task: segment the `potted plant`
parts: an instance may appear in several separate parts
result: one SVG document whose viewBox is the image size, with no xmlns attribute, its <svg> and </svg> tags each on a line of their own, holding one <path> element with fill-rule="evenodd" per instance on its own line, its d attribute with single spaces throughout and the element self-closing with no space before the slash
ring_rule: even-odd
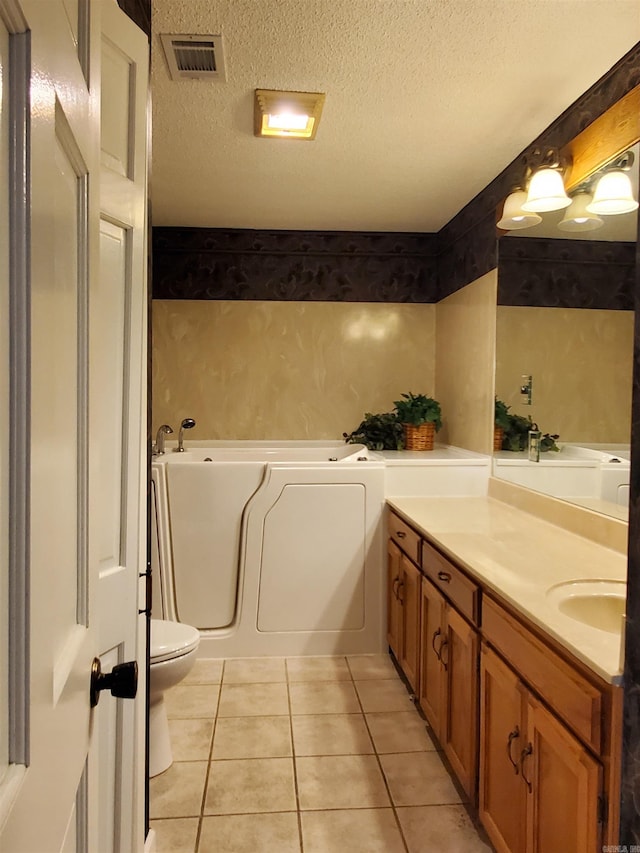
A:
<svg viewBox="0 0 640 853">
<path fill-rule="evenodd" d="M 510 424 L 509 417 L 509 406 L 497 397 L 495 397 L 494 433 L 494 442 L 493 447 L 494 451 L 501 450 L 505 431 L 508 430 Z"/>
<path fill-rule="evenodd" d="M 377 414 L 365 413 L 364 419 L 352 433 L 342 433 L 346 443 L 363 444 L 371 450 L 400 450 L 404 448 L 402 424 L 398 420 L 394 412 Z"/>
<path fill-rule="evenodd" d="M 409 450 L 433 450 L 435 433 L 440 430 L 442 423 L 441 408 L 439 402 L 423 394 L 414 394 L 410 392 L 401 394 L 402 399 L 394 402 L 396 417 L 403 426 L 405 439 L 405 448 Z"/>
</svg>

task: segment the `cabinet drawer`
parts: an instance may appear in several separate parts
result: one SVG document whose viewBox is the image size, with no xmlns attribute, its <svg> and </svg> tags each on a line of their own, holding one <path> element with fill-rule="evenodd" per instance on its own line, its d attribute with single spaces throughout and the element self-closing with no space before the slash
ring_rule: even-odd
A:
<svg viewBox="0 0 640 853">
<path fill-rule="evenodd" d="M 422 570 L 433 583 L 437 586 L 462 614 L 474 624 L 478 624 L 479 610 L 479 587 L 427 542 L 423 541 L 422 546 Z"/>
<path fill-rule="evenodd" d="M 482 632 L 486 640 L 494 646 L 513 666 L 523 678 L 587 745 L 600 754 L 602 747 L 602 693 L 567 663 L 550 647 L 535 636 L 497 603 L 485 596 L 483 603 Z"/>
<path fill-rule="evenodd" d="M 420 564 L 420 536 L 407 524 L 399 517 L 390 511 L 388 517 L 389 536 L 404 552 L 412 560 L 418 565 Z"/>
</svg>

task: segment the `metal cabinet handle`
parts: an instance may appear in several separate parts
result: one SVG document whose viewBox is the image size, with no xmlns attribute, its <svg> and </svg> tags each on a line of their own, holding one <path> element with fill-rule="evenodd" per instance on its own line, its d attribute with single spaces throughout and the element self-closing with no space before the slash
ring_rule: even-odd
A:
<svg viewBox="0 0 640 853">
<path fill-rule="evenodd" d="M 451 580 L 452 576 L 450 573 L 443 571 L 439 571 L 437 577 L 438 575 L 438 579 L 444 582 L 449 583 Z"/>
<path fill-rule="evenodd" d="M 527 757 L 533 753 L 533 748 L 531 743 L 529 743 L 526 748 L 522 750 L 520 757 L 520 771 L 523 779 L 527 786 L 529 793 L 533 792 L 532 791 L 532 784 L 530 780 L 526 777 L 524 770 L 524 763 Z"/>
<path fill-rule="evenodd" d="M 392 592 L 395 598 L 398 599 L 397 590 L 397 584 L 398 584 L 400 580 L 399 576 L 397 576 L 393 579 L 392 586 Z"/>
<path fill-rule="evenodd" d="M 449 643 L 448 639 L 444 638 L 440 646 L 440 660 L 442 664 L 445 671 L 449 670 L 448 669 L 448 649 Z M 446 647 L 447 649 L 447 660 L 443 660 L 442 653 Z"/>
<path fill-rule="evenodd" d="M 507 747 L 507 752 L 508 758 L 514 769 L 515 775 L 519 775 L 519 769 L 518 762 L 513 759 L 511 750 L 512 742 L 520 737 L 520 731 L 517 725 L 514 730 L 509 733 Z"/>
<path fill-rule="evenodd" d="M 397 588 L 396 597 L 402 605 L 404 603 L 404 599 L 403 598 L 400 594 L 400 590 L 404 587 L 404 581 L 399 581 Z"/>
<path fill-rule="evenodd" d="M 436 656 L 439 661 L 441 660 L 440 652 L 442 647 L 442 642 L 439 649 L 436 649 L 435 644 L 436 638 L 442 634 L 440 626 L 434 633 L 432 637 L 432 647 L 434 652 Z"/>
<path fill-rule="evenodd" d="M 396 531 L 396 535 L 399 539 L 403 539 L 406 538 L 406 532 L 402 531 Z"/>
</svg>

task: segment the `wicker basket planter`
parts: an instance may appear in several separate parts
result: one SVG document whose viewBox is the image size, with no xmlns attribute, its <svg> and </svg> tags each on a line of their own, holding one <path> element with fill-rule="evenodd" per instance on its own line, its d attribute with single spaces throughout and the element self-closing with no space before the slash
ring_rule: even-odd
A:
<svg viewBox="0 0 640 853">
<path fill-rule="evenodd" d="M 493 450 L 498 451 L 502 449 L 502 445 L 504 434 L 504 428 L 496 426 L 494 428 L 494 435 Z"/>
<path fill-rule="evenodd" d="M 405 440 L 405 449 L 423 451 L 433 450 L 436 430 L 434 422 L 428 422 L 417 426 L 409 424 L 403 424 Z"/>
</svg>

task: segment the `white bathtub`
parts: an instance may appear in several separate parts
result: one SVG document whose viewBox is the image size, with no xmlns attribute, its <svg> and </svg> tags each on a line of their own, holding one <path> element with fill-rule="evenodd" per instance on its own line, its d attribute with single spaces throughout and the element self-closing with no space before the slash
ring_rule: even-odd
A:
<svg viewBox="0 0 640 853">
<path fill-rule="evenodd" d="M 214 442 L 203 445 L 187 444 L 183 454 L 171 450 L 153 461 L 152 472 L 155 512 L 152 563 L 155 614 L 195 625 L 201 630 L 200 657 L 377 653 L 385 648 L 383 533 L 384 461 L 373 459 L 364 446 L 327 443 L 242 443 Z"/>
</svg>

